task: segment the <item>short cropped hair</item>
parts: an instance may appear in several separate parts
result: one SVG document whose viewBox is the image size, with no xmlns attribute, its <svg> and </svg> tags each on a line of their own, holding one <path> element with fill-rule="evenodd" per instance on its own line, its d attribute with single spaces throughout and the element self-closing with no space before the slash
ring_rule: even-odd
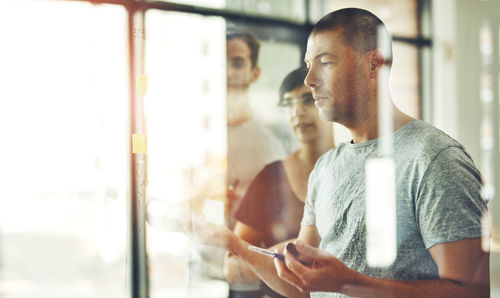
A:
<svg viewBox="0 0 500 298">
<path fill-rule="evenodd" d="M 278 105 L 282 105 L 285 101 L 284 96 L 284 94 L 293 90 L 300 86 L 304 85 L 304 81 L 307 74 L 307 70 L 305 67 L 301 67 L 296 69 L 291 72 L 286 76 L 281 84 L 279 91 L 279 100 Z"/>
<path fill-rule="evenodd" d="M 251 62 L 253 67 L 257 66 L 260 44 L 259 39 L 251 32 L 246 29 L 240 28 L 236 29 L 226 30 L 226 41 L 233 39 L 238 38 L 242 39 L 248 46 L 250 50 L 251 56 L 250 55 Z"/>
<path fill-rule="evenodd" d="M 319 33 L 330 30 L 341 29 L 341 35 L 343 43 L 362 53 L 365 53 L 374 49 L 377 47 L 379 33 L 378 31 L 379 25 L 382 29 L 382 34 L 387 34 L 387 39 L 389 42 L 389 50 L 387 63 L 390 63 L 392 59 L 392 47 L 391 36 L 385 24 L 376 16 L 372 13 L 366 10 L 357 8 L 346 8 L 331 12 L 320 19 L 312 29 L 311 34 Z"/>
</svg>

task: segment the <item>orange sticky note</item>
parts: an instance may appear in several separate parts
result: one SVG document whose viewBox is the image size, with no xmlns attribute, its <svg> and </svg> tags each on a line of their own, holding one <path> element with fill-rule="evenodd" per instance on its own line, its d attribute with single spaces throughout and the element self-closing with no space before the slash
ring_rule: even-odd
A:
<svg viewBox="0 0 500 298">
<path fill-rule="evenodd" d="M 140 95 L 145 95 L 147 92 L 147 75 L 141 75 L 137 77 L 136 82 L 137 93 Z"/>
<path fill-rule="evenodd" d="M 147 147 L 146 138 L 146 134 L 132 134 L 132 153 L 147 153 Z"/>
</svg>

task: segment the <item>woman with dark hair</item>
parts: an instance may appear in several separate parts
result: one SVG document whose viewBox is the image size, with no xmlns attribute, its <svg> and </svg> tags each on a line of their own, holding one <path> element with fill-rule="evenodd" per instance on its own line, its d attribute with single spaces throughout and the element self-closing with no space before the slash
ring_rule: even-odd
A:
<svg viewBox="0 0 500 298">
<path fill-rule="evenodd" d="M 279 93 L 279 105 L 286 111 L 294 133 L 300 144 L 300 148 L 282 160 L 268 164 L 255 178 L 248 189 L 235 216 L 237 221 L 233 232 L 244 240 L 254 245 L 267 248 L 279 246 L 286 241 L 297 237 L 300 227 L 307 190 L 308 177 L 319 157 L 334 146 L 332 124 L 321 120 L 310 89 L 303 84 L 307 71 L 303 68 L 299 68 L 288 74 L 282 82 Z M 227 255 L 224 266 L 224 274 L 229 282 L 242 284 L 242 291 L 230 290 L 230 298 L 237 298 L 262 297 L 266 295 L 272 297 L 282 297 L 264 285 L 261 291 L 243 291 L 245 284 L 258 282 L 259 279 L 245 262 L 232 255 Z"/>
</svg>

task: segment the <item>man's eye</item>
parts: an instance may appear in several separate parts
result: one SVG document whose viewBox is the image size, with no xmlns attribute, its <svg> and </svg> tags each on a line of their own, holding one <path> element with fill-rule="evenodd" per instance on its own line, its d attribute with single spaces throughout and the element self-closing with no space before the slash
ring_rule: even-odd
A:
<svg viewBox="0 0 500 298">
<path fill-rule="evenodd" d="M 232 67 L 238 69 L 243 67 L 244 65 L 244 60 L 239 58 L 235 59 L 232 59 L 231 62 Z"/>
</svg>

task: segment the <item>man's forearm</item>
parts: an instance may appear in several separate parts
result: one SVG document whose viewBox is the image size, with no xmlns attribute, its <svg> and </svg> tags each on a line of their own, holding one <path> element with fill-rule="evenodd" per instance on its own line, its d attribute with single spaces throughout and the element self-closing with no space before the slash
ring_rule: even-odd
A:
<svg viewBox="0 0 500 298">
<path fill-rule="evenodd" d="M 353 281 L 343 286 L 341 292 L 346 295 L 358 297 L 409 297 L 444 298 L 448 297 L 453 298 L 461 298 L 469 297 L 474 298 L 489 297 L 490 293 L 489 283 L 469 285 L 466 285 L 455 281 L 443 279 L 435 280 L 427 280 L 405 281 L 382 279 L 370 277 L 359 273 Z"/>
<path fill-rule="evenodd" d="M 233 254 L 246 261 L 256 275 L 270 287 L 275 291 L 287 297 L 309 297 L 309 295 L 299 292 L 298 289 L 280 278 L 277 274 L 274 266 L 274 262 L 272 258 L 259 254 L 248 249 L 249 243 L 236 237 L 231 243 L 227 249 Z"/>
</svg>

